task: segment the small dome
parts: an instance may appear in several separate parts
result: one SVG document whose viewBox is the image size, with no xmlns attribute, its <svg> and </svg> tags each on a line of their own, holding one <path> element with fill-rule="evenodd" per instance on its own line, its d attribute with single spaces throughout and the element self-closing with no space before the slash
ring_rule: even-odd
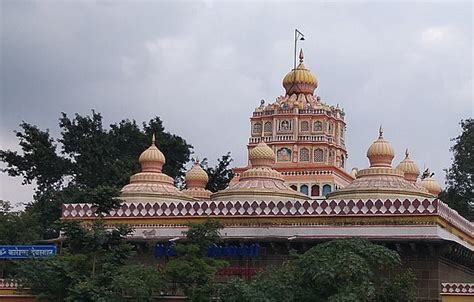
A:
<svg viewBox="0 0 474 302">
<path fill-rule="evenodd" d="M 429 191 L 429 193 L 436 197 L 438 196 L 442 189 L 441 188 L 441 187 L 435 179 L 431 176 L 424 178 L 421 182 L 421 186 Z"/>
<path fill-rule="evenodd" d="M 394 157 L 394 150 L 390 143 L 383 138 L 383 130 L 380 126 L 379 133 L 379 138 L 375 141 L 373 143 L 369 148 L 367 152 L 367 157 L 369 158 L 370 166 L 373 167 L 390 167 L 392 161 Z"/>
<path fill-rule="evenodd" d="M 309 70 L 304 66 L 303 62 L 304 58 L 303 52 L 301 49 L 299 57 L 300 61 L 299 65 L 285 76 L 283 80 L 283 85 L 286 90 L 286 94 L 289 95 L 295 93 L 313 94 L 315 89 L 318 87 L 318 82 L 315 75 Z"/>
<path fill-rule="evenodd" d="M 196 161 L 192 168 L 185 174 L 185 181 L 188 187 L 205 187 L 208 181 L 208 176 L 206 172 L 201 166 L 199 162 L 200 161 Z"/>
<path fill-rule="evenodd" d="M 404 173 L 404 178 L 409 181 L 414 182 L 416 182 L 417 179 L 420 173 L 420 172 L 417 166 L 414 162 L 414 161 L 409 158 L 409 155 L 408 148 L 405 153 L 405 159 L 400 162 L 396 168 Z"/>
<path fill-rule="evenodd" d="M 275 154 L 273 150 L 264 142 L 261 142 L 249 152 L 249 158 L 251 162 L 252 166 L 271 166 L 274 164 L 275 158 Z"/>
<path fill-rule="evenodd" d="M 351 173 L 350 173 L 352 177 L 356 178 L 358 172 L 358 168 L 352 168 Z"/>
<path fill-rule="evenodd" d="M 152 138 L 152 142 L 151 146 L 141 153 L 140 158 L 139 156 L 139 161 L 142 167 L 142 171 L 146 172 L 151 171 L 161 172 L 162 167 L 166 161 L 164 154 L 156 147 L 155 142 L 155 135 L 153 134 Z"/>
</svg>

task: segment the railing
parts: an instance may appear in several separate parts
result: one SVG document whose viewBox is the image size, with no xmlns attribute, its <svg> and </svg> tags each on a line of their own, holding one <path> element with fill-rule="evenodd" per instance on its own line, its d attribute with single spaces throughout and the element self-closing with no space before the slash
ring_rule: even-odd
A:
<svg viewBox="0 0 474 302">
<path fill-rule="evenodd" d="M 468 296 L 474 296 L 474 283 L 441 283 L 441 295 L 449 295 Z M 462 301 L 466 301 L 468 300 L 464 300 Z"/>
<path fill-rule="evenodd" d="M 275 139 L 275 141 L 291 141 L 295 140 L 294 135 L 277 135 Z"/>
<path fill-rule="evenodd" d="M 272 141 L 272 137 L 270 136 L 265 136 L 263 137 L 250 137 L 249 139 L 249 143 L 258 143 L 262 141 L 266 142 L 270 142 Z"/>
<path fill-rule="evenodd" d="M 253 116 L 255 117 L 262 116 L 273 115 L 274 113 L 274 111 L 272 110 L 268 110 L 266 111 L 256 112 L 258 111 L 253 112 Z"/>
<path fill-rule="evenodd" d="M 452 209 L 446 204 L 439 200 L 438 201 L 438 207 L 437 205 L 438 213 L 439 215 L 452 224 L 468 233 L 474 233 L 474 224 L 466 219 L 464 217 L 460 216 L 458 212 Z"/>
<path fill-rule="evenodd" d="M 262 141 L 267 143 L 272 142 L 278 142 L 295 141 L 295 135 L 277 135 L 274 139 L 272 136 L 254 137 L 249 137 L 249 143 L 253 144 L 258 143 Z M 321 135 L 297 135 L 297 141 L 314 142 L 325 142 L 331 144 L 335 144 L 338 142 L 332 137 Z M 344 140 L 341 139 L 339 145 L 345 148 Z"/>
<path fill-rule="evenodd" d="M 302 109 L 295 108 L 291 109 L 278 109 L 274 110 L 256 111 L 253 112 L 253 117 L 267 116 L 283 114 L 307 114 L 312 115 L 310 114 L 321 115 L 325 115 L 329 117 L 334 117 L 343 121 L 344 121 L 344 115 L 342 114 L 339 116 L 334 114 L 330 111 L 323 109 Z"/>
<path fill-rule="evenodd" d="M 298 138 L 299 141 L 312 141 L 323 142 L 327 141 L 325 136 L 320 136 L 322 135 L 317 136 L 311 135 L 299 135 Z"/>
<path fill-rule="evenodd" d="M 14 279 L 0 279 L 0 289 L 17 289 L 18 287 L 18 282 Z"/>
<path fill-rule="evenodd" d="M 329 175 L 334 174 L 333 171 L 329 171 L 329 170 L 326 171 L 316 170 L 312 171 L 297 171 L 285 172 L 281 172 L 282 175 L 287 176 L 293 176 L 310 175 Z"/>
<path fill-rule="evenodd" d="M 302 109 L 298 111 L 300 112 L 298 113 L 303 114 L 323 114 L 327 115 L 327 114 L 326 110 L 322 109 Z"/>
</svg>

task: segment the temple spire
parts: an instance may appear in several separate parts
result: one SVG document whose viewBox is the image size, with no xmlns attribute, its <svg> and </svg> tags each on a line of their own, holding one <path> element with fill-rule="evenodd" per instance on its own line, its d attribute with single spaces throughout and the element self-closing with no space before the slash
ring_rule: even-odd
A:
<svg viewBox="0 0 474 302">
<path fill-rule="evenodd" d="M 408 148 L 406 148 L 405 153 L 405 158 L 408 158 L 409 156 L 409 152 Z"/>
<path fill-rule="evenodd" d="M 154 132 L 152 135 L 152 145 L 155 145 L 155 141 L 156 141 Z"/>
<path fill-rule="evenodd" d="M 383 130 L 382 125 L 380 125 L 379 130 L 379 139 L 382 139 L 383 137 Z"/>
<path fill-rule="evenodd" d="M 303 51 L 304 50 L 300 49 L 299 58 L 299 62 L 302 63 L 303 63 L 304 57 Z"/>
</svg>

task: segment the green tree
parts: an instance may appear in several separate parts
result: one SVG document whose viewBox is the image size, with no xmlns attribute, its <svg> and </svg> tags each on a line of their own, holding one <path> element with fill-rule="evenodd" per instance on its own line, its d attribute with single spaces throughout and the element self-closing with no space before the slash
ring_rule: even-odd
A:
<svg viewBox="0 0 474 302">
<path fill-rule="evenodd" d="M 452 140 L 456 143 L 450 149 L 453 153 L 453 162 L 451 168 L 446 170 L 446 189 L 440 194 L 440 198 L 448 203 L 448 205 L 470 221 L 474 221 L 474 134 L 474 119 L 471 118 L 466 120 L 462 120 L 460 123 L 462 130 L 462 134 Z"/>
<path fill-rule="evenodd" d="M 151 268 L 140 265 L 127 264 L 133 253 L 133 247 L 126 242 L 126 237 L 131 231 L 128 227 L 123 226 L 110 230 L 106 229 L 104 223 L 100 220 L 95 220 L 88 228 L 84 227 L 77 222 L 63 222 L 58 225 L 65 237 L 61 254 L 44 259 L 29 260 L 21 263 L 18 272 L 18 277 L 23 287 L 27 289 L 41 300 L 48 301 L 150 301 L 154 289 L 160 290 L 164 287 L 161 275 Z M 126 279 L 128 283 L 134 287 L 125 286 Z"/>
<path fill-rule="evenodd" d="M 44 131 L 33 125 L 24 122 L 20 124 L 20 131 L 15 132 L 22 152 L 7 150 L 0 150 L 0 160 L 6 164 L 5 172 L 14 177 L 22 177 L 25 184 L 36 184 L 36 190 L 32 201 L 25 211 L 37 214 L 43 230 L 43 238 L 49 238 L 57 236 L 51 227 L 53 222 L 60 217 L 60 207 L 62 203 L 85 202 L 93 202 L 100 213 L 104 213 L 118 205 L 118 201 L 115 197 L 119 189 L 128 183 L 130 175 L 140 170 L 138 157 L 150 144 L 152 134 L 156 135 L 157 139 L 156 143 L 166 157 L 167 161 L 163 168 L 164 172 L 175 178 L 183 176 L 185 163 L 189 161 L 192 147 L 182 138 L 165 131 L 162 121 L 157 117 L 140 126 L 133 120 L 123 120 L 104 128 L 101 114 L 92 111 L 91 115 L 84 116 L 77 114 L 72 118 L 63 112 L 59 120 L 60 136 L 57 140 L 51 137 L 48 130 Z"/>
<path fill-rule="evenodd" d="M 112 282 L 112 289 L 116 296 L 121 297 L 133 297 L 138 301 L 155 301 L 154 297 L 164 288 L 164 283 L 163 276 L 157 273 L 156 270 L 151 267 L 147 267 L 143 265 L 125 265 L 120 268 L 117 275 Z"/>
<path fill-rule="evenodd" d="M 35 243 L 41 239 L 41 230 L 37 216 L 31 213 L 22 211 L 14 211 L 9 201 L 0 200 L 0 245 L 32 244 Z M 0 260 L 0 278 L 12 278 L 17 267 L 15 261 L 7 260 Z"/>
<path fill-rule="evenodd" d="M 0 160 L 8 165 L 3 171 L 14 177 L 19 176 L 23 178 L 23 184 L 31 184 L 33 181 L 36 185 L 36 191 L 40 193 L 51 188 L 58 188 L 63 182 L 63 177 L 69 173 L 71 166 L 70 160 L 57 154 L 58 145 L 54 143 L 54 139 L 50 135 L 48 130 L 42 131 L 36 126 L 23 122 L 20 125 L 21 130 L 15 132 L 22 150 L 22 155 L 15 151 L 5 150 L 0 150 Z"/>
<path fill-rule="evenodd" d="M 219 293 L 222 301 L 414 301 L 415 290 L 413 273 L 405 272 L 387 282 L 379 276 L 382 271 L 392 269 L 400 269 L 400 258 L 397 253 L 379 245 L 373 244 L 366 240 L 355 239 L 339 239 L 320 244 L 312 248 L 302 255 L 296 255 L 281 267 L 265 271 L 248 283 L 240 280 L 234 281 L 223 287 Z"/>
<path fill-rule="evenodd" d="M 234 176 L 234 172 L 229 166 L 233 160 L 229 151 L 228 153 L 224 155 L 219 159 L 215 167 L 209 167 L 207 163 L 207 159 L 204 159 L 202 164 L 203 168 L 207 173 L 209 177 L 209 180 L 206 187 L 209 191 L 214 192 L 225 189 L 228 185 L 231 180 Z"/>
<path fill-rule="evenodd" d="M 209 301 L 213 294 L 214 290 L 213 281 L 216 273 L 219 268 L 226 265 L 226 262 L 207 257 L 207 252 L 209 245 L 220 241 L 219 230 L 223 227 L 217 220 L 207 220 L 200 224 L 190 224 L 188 231 L 186 231 L 186 237 L 185 242 L 177 244 L 176 248 L 178 257 L 168 262 L 165 267 L 163 272 L 167 282 L 178 285 L 190 301 Z"/>
<path fill-rule="evenodd" d="M 38 218 L 31 214 L 23 211 L 13 211 L 11 204 L 9 201 L 0 200 L 0 244 L 4 245 L 25 244 L 31 244 L 41 239 L 40 234 L 40 228 L 38 225 Z"/>
</svg>

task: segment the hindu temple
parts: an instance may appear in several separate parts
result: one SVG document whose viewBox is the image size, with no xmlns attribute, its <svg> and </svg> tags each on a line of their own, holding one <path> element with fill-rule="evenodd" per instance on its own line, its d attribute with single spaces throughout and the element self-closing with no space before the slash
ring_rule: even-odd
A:
<svg viewBox="0 0 474 302">
<path fill-rule="evenodd" d="M 418 301 L 474 301 L 474 224 L 465 219 L 436 197 L 442 188 L 430 174 L 421 178 L 419 169 L 407 150 L 404 159 L 399 163 L 392 163 L 396 153 L 388 138 L 397 129 L 374 129 L 373 142 L 367 149 L 368 167 L 347 172 L 346 161 L 348 154 L 345 143 L 346 127 L 344 110 L 338 106 L 330 105 L 315 93 L 319 83 L 316 76 L 307 68 L 302 50 L 299 55 L 299 64 L 283 77 L 284 94 L 271 103 L 262 102 L 251 114 L 247 166 L 234 168 L 236 175 L 227 188 L 215 193 L 206 190 L 208 176 L 197 160 L 186 174 L 186 189 L 180 190 L 174 186 L 172 178 L 163 173 L 162 167 L 166 160 L 152 137 L 149 148 L 136 158 L 141 164 L 141 172 L 132 175 L 129 184 L 122 188 L 122 206 L 104 217 L 109 225 L 128 224 L 135 228 L 129 239 L 137 245 L 141 261 L 154 265 L 163 265 L 166 261 L 167 248 L 182 237 L 189 222 L 200 222 L 210 217 L 217 219 L 225 226 L 221 234 L 226 245 L 242 247 L 244 253 L 228 259 L 230 264 L 226 274 L 249 277 L 262 268 L 284 262 L 291 249 L 303 252 L 323 241 L 336 238 L 363 237 L 397 251 L 401 255 L 404 266 L 413 270 L 417 276 Z M 87 221 L 97 218 L 90 203 L 62 205 L 62 219 Z M 147 249 L 144 242 L 156 244 L 156 250 Z"/>
</svg>

